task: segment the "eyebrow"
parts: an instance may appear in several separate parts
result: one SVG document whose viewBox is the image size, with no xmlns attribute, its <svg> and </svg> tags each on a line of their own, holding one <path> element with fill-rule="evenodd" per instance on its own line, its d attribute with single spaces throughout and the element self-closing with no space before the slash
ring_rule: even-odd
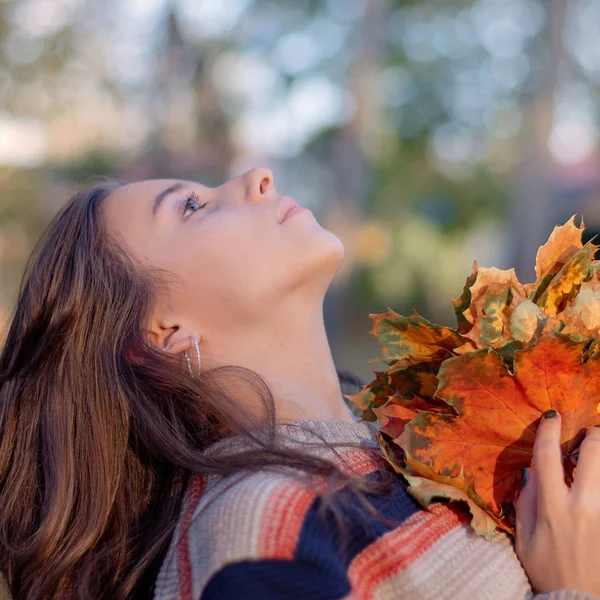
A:
<svg viewBox="0 0 600 600">
<path fill-rule="evenodd" d="M 152 209 L 153 217 L 154 218 L 160 209 L 162 203 L 166 197 L 170 194 L 178 191 L 185 187 L 186 184 L 180 181 L 178 181 L 172 185 L 162 191 L 158 194 L 154 200 Z"/>
</svg>

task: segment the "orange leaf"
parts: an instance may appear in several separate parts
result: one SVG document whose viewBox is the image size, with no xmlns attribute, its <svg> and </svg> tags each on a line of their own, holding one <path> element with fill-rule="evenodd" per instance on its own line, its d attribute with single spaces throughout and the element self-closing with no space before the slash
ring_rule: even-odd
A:
<svg viewBox="0 0 600 600">
<path fill-rule="evenodd" d="M 434 398 L 438 385 L 437 373 L 444 358 L 448 358 L 452 355 L 449 355 L 436 361 L 426 362 L 410 365 L 410 367 L 401 367 L 398 363 L 387 369 L 386 373 L 389 375 L 391 382 L 396 390 L 392 395 L 396 398 L 412 399 L 416 396 L 428 402 L 437 404 Z"/>
<path fill-rule="evenodd" d="M 563 311 L 566 307 L 568 302 L 576 296 L 582 283 L 591 279 L 594 273 L 593 257 L 597 248 L 593 243 L 588 243 L 571 258 L 552 279 L 540 295 L 541 287 L 536 290 L 532 299 L 546 314 L 552 317 Z"/>
<path fill-rule="evenodd" d="M 405 425 L 419 414 L 418 410 L 402 404 L 395 404 L 389 403 L 384 406 L 373 409 L 380 425 L 380 431 L 387 434 L 392 438 L 396 438 L 403 432 Z"/>
<path fill-rule="evenodd" d="M 394 394 L 396 390 L 389 375 L 386 371 L 373 372 L 376 376 L 373 381 L 366 385 L 364 385 L 359 393 L 352 395 L 344 395 L 345 398 L 356 406 L 362 413 L 362 419 L 368 421 L 375 421 L 377 418 L 372 409 L 382 406 L 387 403 L 390 395 Z"/>
<path fill-rule="evenodd" d="M 582 218 L 581 227 L 575 225 L 575 215 L 573 215 L 569 221 L 563 225 L 555 227 L 547 243 L 540 247 L 537 253 L 535 271 L 538 282 L 548 275 L 554 276 L 576 253 L 582 246 L 581 238 L 584 227 Z"/>
<path fill-rule="evenodd" d="M 477 348 L 498 347 L 511 340 L 510 323 L 511 315 L 520 302 L 525 299 L 526 293 L 524 288 L 517 279 L 514 269 L 504 270 L 493 268 L 478 268 L 475 262 L 473 273 L 467 282 L 471 282 L 469 290 L 470 300 L 462 314 L 462 318 L 472 326 L 467 330 L 464 326 L 463 336 L 471 340 Z M 466 298 L 459 304 L 455 301 L 455 308 L 466 304 Z"/>
<path fill-rule="evenodd" d="M 373 327 L 370 333 L 379 340 L 382 345 L 381 355 L 374 362 L 378 360 L 389 365 L 400 367 L 422 362 L 443 360 L 452 356 L 453 349 L 464 344 L 466 340 L 453 330 L 433 324 L 420 316 L 416 312 L 410 317 L 404 317 L 389 309 L 387 313 L 369 315 L 373 322 Z"/>
<path fill-rule="evenodd" d="M 414 499 L 427 509 L 437 500 L 443 500 L 464 503 L 472 515 L 471 525 L 477 534 L 491 539 L 497 526 L 503 527 L 502 522 L 496 521 L 485 511 L 471 500 L 463 490 L 461 485 L 454 481 L 452 485 L 431 480 L 420 476 L 411 469 L 402 464 L 403 460 L 398 456 L 399 448 L 389 443 L 380 432 L 376 433 L 382 453 L 388 462 L 396 472 L 402 475 L 409 485 L 408 491 Z"/>
<path fill-rule="evenodd" d="M 504 290 L 511 288 L 520 295 L 525 296 L 523 287 L 518 280 L 516 275 L 514 269 L 504 270 L 492 267 L 490 268 L 479 268 L 476 273 L 476 279 L 470 290 L 472 298 L 472 305 L 485 296 L 490 286 L 497 291 Z M 469 314 L 465 314 L 466 318 L 473 322 L 469 317 Z"/>
<path fill-rule="evenodd" d="M 393 438 L 398 437 L 406 424 L 422 411 L 445 412 L 454 412 L 446 403 L 434 398 L 439 384 L 437 374 L 444 357 L 434 361 L 414 364 L 409 367 L 401 367 L 399 362 L 389 367 L 385 373 L 388 377 L 394 390 L 390 395 L 387 387 L 388 397 L 387 402 L 383 404 L 379 402 L 372 404 L 372 411 L 379 422 L 381 431 Z"/>
<path fill-rule="evenodd" d="M 579 444 L 586 428 L 600 421 L 600 279 L 600 263 L 593 258 L 598 247 L 590 242 L 582 245 L 583 224 L 577 228 L 572 217 L 565 225 L 555 228 L 548 242 L 537 251 L 535 284 L 521 285 L 512 269 L 479 268 L 476 262 L 460 297 L 452 301 L 459 324 L 455 330 L 435 325 L 415 314 L 407 319 L 393 312 L 371 316 L 374 323 L 371 333 L 383 344 L 380 359 L 389 368 L 356 397 L 366 420 L 378 420 L 381 432 L 389 436 L 393 443 L 381 446 L 387 461 L 410 482 L 412 492 L 425 506 L 436 497 L 465 502 L 473 515 L 472 525 L 477 532 L 488 536 L 495 526 L 511 531 L 514 524 L 513 498 L 520 485 L 521 467 L 530 465 L 538 421 L 543 412 L 553 407 L 563 415 L 562 448 L 567 481 L 573 481 L 572 464 L 566 459 Z M 397 455 L 385 450 L 395 445 Z"/>
<path fill-rule="evenodd" d="M 452 302 L 458 323 L 458 332 L 464 335 L 466 333 L 470 331 L 472 327 L 472 322 L 467 319 L 464 314 L 471 304 L 472 299 L 471 288 L 474 284 L 477 278 L 478 270 L 478 264 L 474 260 L 472 274 L 467 279 L 461 296 L 452 300 Z"/>
<path fill-rule="evenodd" d="M 457 411 L 458 416 L 422 412 L 406 426 L 401 436 L 395 440 L 405 451 L 407 464 L 422 476 L 445 483 L 463 475 L 466 495 L 497 518 L 504 518 L 510 527 L 513 515 L 512 502 L 520 484 L 521 468 L 531 465 L 533 444 L 538 421 L 542 414 L 549 409 L 556 409 L 563 417 L 562 442 L 563 456 L 568 457 L 581 440 L 585 429 L 600 422 L 597 406 L 600 399 L 600 365 L 595 358 L 582 363 L 582 354 L 587 344 L 554 333 L 543 338 L 536 344 L 514 354 L 514 376 L 495 351 L 482 350 L 444 361 L 439 373 L 440 385 L 437 395 Z"/>
<path fill-rule="evenodd" d="M 560 320 L 566 324 L 560 333 L 569 334 L 582 338 L 594 336 L 600 332 L 600 281 L 595 278 L 591 280 L 583 283 L 576 298 L 567 309 L 560 314 Z"/>
<path fill-rule="evenodd" d="M 509 322 L 508 333 L 512 335 L 512 339 L 519 342 L 529 342 L 538 331 L 548 323 L 547 316 L 540 308 L 528 299 L 524 299 L 516 305 L 510 316 Z"/>
</svg>

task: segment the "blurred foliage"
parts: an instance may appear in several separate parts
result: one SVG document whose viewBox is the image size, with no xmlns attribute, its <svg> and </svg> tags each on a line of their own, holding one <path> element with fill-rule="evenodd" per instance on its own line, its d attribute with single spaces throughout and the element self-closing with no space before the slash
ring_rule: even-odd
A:
<svg viewBox="0 0 600 600">
<path fill-rule="evenodd" d="M 294 196 L 344 241 L 348 257 L 327 299 L 328 326 L 339 360 L 369 378 L 364 353 L 370 354 L 368 312 L 384 311 L 387 305 L 404 314 L 416 308 L 430 319 L 447 323 L 453 318 L 449 299 L 457 295 L 474 258 L 484 265 L 528 267 L 532 257 L 520 239 L 536 245 L 565 214 L 588 207 L 598 191 L 596 161 L 600 38 L 594 26 L 600 16 L 600 0 L 442 0 L 227 0 L 0 0 L 0 166 L 0 308 L 6 313 L 11 305 L 26 256 L 42 229 L 61 202 L 91 175 L 117 176 L 133 180 L 150 177 L 184 177 L 212 185 L 260 163 L 274 169 L 278 191 Z"/>
</svg>

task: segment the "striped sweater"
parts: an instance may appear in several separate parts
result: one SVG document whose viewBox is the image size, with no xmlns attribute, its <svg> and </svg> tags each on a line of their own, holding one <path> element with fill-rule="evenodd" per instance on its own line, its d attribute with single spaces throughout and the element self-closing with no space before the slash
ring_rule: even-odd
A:
<svg viewBox="0 0 600 600">
<path fill-rule="evenodd" d="M 561 590 L 545 595 L 534 595 L 507 535 L 498 532 L 491 542 L 477 536 L 471 531 L 467 512 L 446 503 L 437 503 L 428 511 L 424 510 L 408 495 L 403 480 L 396 478 L 390 495 L 368 497 L 381 513 L 400 522 L 396 527 L 386 526 L 360 511 L 353 512 L 352 503 L 347 507 L 351 525 L 351 542 L 344 554 L 336 540 L 334 525 L 317 517 L 319 497 L 296 479 L 291 471 L 279 473 L 267 471 L 253 474 L 238 482 L 200 514 L 203 507 L 231 478 L 197 476 L 190 482 L 183 502 L 181 516 L 156 581 L 154 600 L 430 600 L 448 599 L 481 600 L 600 600 L 594 596 L 575 591 Z M 365 422 L 349 423 L 340 421 L 310 420 L 301 422 L 310 427 L 314 434 L 308 434 L 295 428 L 293 423 L 276 425 L 288 448 L 302 446 L 305 450 L 350 466 L 353 471 L 375 478 L 386 461 L 374 459 L 362 449 L 342 447 L 336 451 L 306 446 L 310 441 L 359 442 L 365 447 L 378 448 L 374 425 Z M 241 451 L 248 447 L 245 436 L 233 436 L 213 444 L 204 452 Z M 342 486 L 334 494 L 345 494 Z"/>
</svg>

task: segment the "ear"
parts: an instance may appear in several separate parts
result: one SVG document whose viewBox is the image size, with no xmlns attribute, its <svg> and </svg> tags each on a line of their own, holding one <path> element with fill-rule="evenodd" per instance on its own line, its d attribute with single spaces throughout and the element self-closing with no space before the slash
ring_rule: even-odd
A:
<svg viewBox="0 0 600 600">
<path fill-rule="evenodd" d="M 148 332 L 151 340 L 154 345 L 161 350 L 173 354 L 180 354 L 193 347 L 193 338 L 200 339 L 198 333 L 186 327 L 181 324 L 169 323 L 165 321 L 159 321 L 151 326 Z"/>
</svg>

